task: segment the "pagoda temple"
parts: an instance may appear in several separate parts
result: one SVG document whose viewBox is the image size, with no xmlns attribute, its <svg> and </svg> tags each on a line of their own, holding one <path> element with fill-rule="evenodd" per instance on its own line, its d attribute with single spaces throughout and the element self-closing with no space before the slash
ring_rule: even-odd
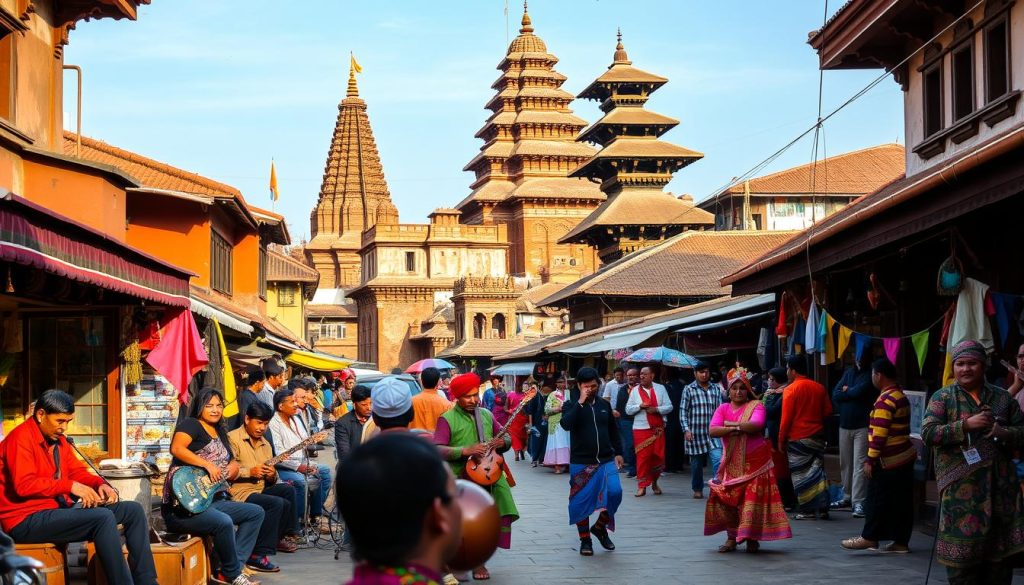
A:
<svg viewBox="0 0 1024 585">
<path fill-rule="evenodd" d="M 602 262 L 607 264 L 631 252 L 657 243 L 686 230 L 714 228 L 714 215 L 695 207 L 691 198 L 677 198 L 663 190 L 675 172 L 703 157 L 701 153 L 660 140 L 661 136 L 677 125 L 679 121 L 648 110 L 644 107 L 651 94 L 666 83 L 668 79 L 634 68 L 624 48 L 620 31 L 613 62 L 605 72 L 579 94 L 579 98 L 599 101 L 604 116 L 580 134 L 577 140 L 601 145 L 602 149 L 568 175 L 598 182 L 607 199 L 571 231 L 559 240 L 559 244 L 585 243 L 597 250 Z"/>
<path fill-rule="evenodd" d="M 594 148 L 575 139 L 586 125 L 586 121 L 574 115 L 569 107 L 574 97 L 560 87 L 567 78 L 553 69 L 558 60 L 536 34 L 525 4 L 519 34 L 510 44 L 505 56 L 498 65 L 501 75 L 492 86 L 497 92 L 485 107 L 493 112 L 476 135 L 484 141 L 480 151 L 463 169 L 475 173 L 471 194 L 455 207 L 462 212 L 461 221 L 468 224 L 507 223 L 510 241 L 509 273 L 524 276 L 541 276 L 562 282 L 570 282 L 596 269 L 596 254 L 584 245 L 558 243 L 559 239 L 600 204 L 605 197 L 593 183 L 567 175 L 594 154 Z"/>
<path fill-rule="evenodd" d="M 394 224 L 398 223 L 398 211 L 391 200 L 367 111 L 366 102 L 359 97 L 353 65 L 350 71 L 346 96 L 339 105 L 339 111 L 327 159 L 318 201 L 310 216 L 312 238 L 305 248 L 307 258 L 321 275 L 320 289 L 349 289 L 361 283 L 360 254 L 362 232 L 378 223 Z"/>
</svg>

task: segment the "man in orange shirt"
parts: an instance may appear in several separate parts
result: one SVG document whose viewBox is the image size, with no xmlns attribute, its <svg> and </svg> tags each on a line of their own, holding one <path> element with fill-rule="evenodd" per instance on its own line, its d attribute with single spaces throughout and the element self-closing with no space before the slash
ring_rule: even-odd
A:
<svg viewBox="0 0 1024 585">
<path fill-rule="evenodd" d="M 412 398 L 414 417 L 408 428 L 424 430 L 433 433 L 436 428 L 439 418 L 452 407 L 452 403 L 438 393 L 437 388 L 440 378 L 440 372 L 437 368 L 429 367 L 422 370 L 420 377 L 422 391 Z"/>
<path fill-rule="evenodd" d="M 828 500 L 827 483 L 824 466 L 825 440 L 824 419 L 832 413 L 831 400 L 824 386 L 806 377 L 807 371 L 807 356 L 795 355 L 787 358 L 787 375 L 789 383 L 783 396 L 782 411 L 779 434 L 779 445 L 786 450 L 792 478 L 799 505 L 799 512 L 793 519 L 801 520 L 828 519 Z"/>
</svg>

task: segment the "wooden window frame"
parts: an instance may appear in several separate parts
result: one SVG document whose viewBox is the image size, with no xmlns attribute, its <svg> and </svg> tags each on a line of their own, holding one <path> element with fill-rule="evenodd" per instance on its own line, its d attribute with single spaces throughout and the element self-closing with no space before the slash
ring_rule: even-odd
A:
<svg viewBox="0 0 1024 585">
<path fill-rule="evenodd" d="M 268 253 L 267 247 L 265 244 L 261 243 L 259 247 L 258 258 L 258 292 L 259 296 L 262 300 L 266 300 L 267 296 Z"/>
<path fill-rule="evenodd" d="M 1012 89 L 1012 63 L 1011 40 L 1011 29 L 1008 14 L 1003 13 L 985 24 L 982 30 L 984 55 L 983 62 L 983 71 L 985 95 L 985 103 L 989 104 L 1009 93 Z M 1002 92 L 994 96 L 991 85 L 992 77 L 990 36 L 993 30 L 998 26 L 1003 26 L 1004 49 L 1003 53 L 1004 65 L 1005 85 Z"/>
<path fill-rule="evenodd" d="M 292 307 L 297 306 L 297 297 L 299 293 L 299 288 L 297 285 L 290 283 L 279 283 L 277 288 L 278 304 L 280 306 Z"/>
<path fill-rule="evenodd" d="M 976 109 L 976 84 L 974 39 L 972 37 L 950 50 L 950 64 L 952 117 L 953 123 L 959 122 L 972 114 Z M 966 96 L 961 95 L 958 91 L 959 77 L 964 74 L 962 70 L 958 65 L 958 58 L 967 53 L 967 68 L 966 79 L 970 94 Z M 966 99 L 968 107 L 966 111 L 960 113 L 961 99 Z"/>
<path fill-rule="evenodd" d="M 405 267 L 407 273 L 416 273 L 416 257 L 414 251 L 405 251 Z"/>
<path fill-rule="evenodd" d="M 230 296 L 233 292 L 233 248 L 229 240 L 215 230 L 211 230 L 210 285 L 212 289 Z"/>
</svg>

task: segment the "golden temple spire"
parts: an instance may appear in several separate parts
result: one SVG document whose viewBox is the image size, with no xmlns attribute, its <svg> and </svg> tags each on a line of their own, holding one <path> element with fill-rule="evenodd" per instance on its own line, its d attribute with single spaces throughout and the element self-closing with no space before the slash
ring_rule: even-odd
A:
<svg viewBox="0 0 1024 585">
<path fill-rule="evenodd" d="M 359 95 L 356 80 L 355 73 L 361 73 L 362 68 L 355 59 L 353 54 L 350 53 L 350 70 L 346 97 L 359 97 Z"/>
<path fill-rule="evenodd" d="M 617 31 L 617 42 L 616 49 L 614 56 L 613 64 L 623 64 L 628 65 L 632 63 L 629 59 L 622 42 L 622 38 L 621 27 Z"/>
<path fill-rule="evenodd" d="M 528 13 L 528 5 L 527 0 L 524 0 L 523 4 L 524 6 L 524 11 L 523 16 L 521 22 L 522 27 L 519 32 L 523 34 L 528 33 L 532 33 L 534 30 L 532 26 L 532 22 Z"/>
</svg>

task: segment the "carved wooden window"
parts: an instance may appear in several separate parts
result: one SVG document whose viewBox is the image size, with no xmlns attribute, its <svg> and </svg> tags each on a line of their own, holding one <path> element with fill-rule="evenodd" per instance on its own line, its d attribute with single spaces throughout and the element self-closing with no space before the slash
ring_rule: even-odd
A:
<svg viewBox="0 0 1024 585">
<path fill-rule="evenodd" d="M 501 339 L 506 339 L 506 322 L 504 314 L 498 313 L 494 315 L 492 322 L 492 336 Z"/>
<path fill-rule="evenodd" d="M 486 324 L 486 319 L 484 315 L 478 312 L 474 317 L 473 322 L 473 338 L 478 339 L 482 339 L 484 335 L 484 331 Z"/>
<path fill-rule="evenodd" d="M 1010 60 L 1009 55 L 1010 45 L 1008 21 L 1006 15 L 988 24 L 984 31 L 984 53 L 985 75 L 986 103 L 991 102 L 1007 93 L 1010 88 Z"/>
<path fill-rule="evenodd" d="M 407 272 L 416 272 L 416 261 L 415 252 L 407 251 L 405 254 L 405 267 Z"/>
<path fill-rule="evenodd" d="M 211 231 L 211 252 L 210 273 L 211 285 L 213 289 L 228 295 L 232 294 L 232 272 L 233 268 L 232 255 L 232 246 L 225 238 L 215 231 Z"/>
<path fill-rule="evenodd" d="M 295 306 L 296 304 L 297 292 L 298 286 L 293 284 L 280 283 L 278 286 L 278 306 Z"/>
<path fill-rule="evenodd" d="M 943 129 L 943 122 L 942 59 L 940 59 L 923 71 L 923 102 L 924 124 L 924 137 L 929 137 Z"/>
<path fill-rule="evenodd" d="M 974 30 L 972 19 L 965 19 L 954 27 L 954 44 L 951 51 L 951 64 L 950 69 L 952 84 L 952 116 L 953 122 L 960 121 L 975 111 Z"/>
</svg>

